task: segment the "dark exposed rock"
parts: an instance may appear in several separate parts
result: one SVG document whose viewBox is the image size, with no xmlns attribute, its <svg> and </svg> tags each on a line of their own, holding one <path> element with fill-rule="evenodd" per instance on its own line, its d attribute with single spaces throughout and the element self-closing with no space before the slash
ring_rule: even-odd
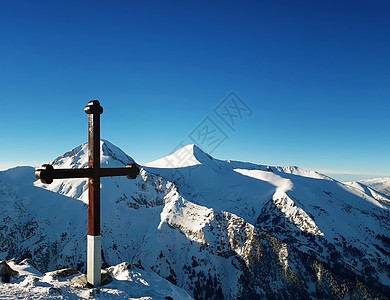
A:
<svg viewBox="0 0 390 300">
<path fill-rule="evenodd" d="M 71 285 L 75 287 L 79 287 L 84 288 L 91 287 L 87 281 L 87 278 L 85 274 L 81 274 L 81 275 L 74 277 L 71 281 Z"/>
<path fill-rule="evenodd" d="M 19 274 L 19 273 L 11 268 L 6 262 L 2 261 L 0 261 L 0 274 L 1 280 L 5 283 L 9 283 L 11 278 L 14 276 L 18 276 Z"/>
<path fill-rule="evenodd" d="M 63 269 L 55 271 L 51 273 L 53 278 L 63 278 L 78 274 L 80 274 L 80 272 L 72 268 L 65 268 L 67 269 Z"/>
<path fill-rule="evenodd" d="M 87 282 L 87 278 L 86 274 L 82 274 L 73 278 L 72 278 L 71 282 L 74 287 L 88 288 L 92 288 L 93 286 L 89 283 Z M 101 286 L 107 285 L 108 284 L 112 281 L 112 277 L 110 273 L 107 270 L 103 269 L 101 271 Z"/>
<path fill-rule="evenodd" d="M 106 270 L 101 270 L 101 285 L 103 286 L 108 284 L 112 281 L 112 277 L 110 273 Z"/>
</svg>

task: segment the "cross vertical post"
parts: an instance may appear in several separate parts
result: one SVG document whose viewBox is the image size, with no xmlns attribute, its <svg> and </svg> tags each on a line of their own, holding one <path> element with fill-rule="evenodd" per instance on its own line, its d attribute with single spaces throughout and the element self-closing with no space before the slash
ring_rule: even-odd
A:
<svg viewBox="0 0 390 300">
<path fill-rule="evenodd" d="M 126 176 L 129 179 L 134 179 L 139 175 L 140 171 L 136 163 L 127 164 L 125 168 L 100 168 L 100 116 L 104 111 L 98 100 L 91 100 L 84 109 L 88 116 L 88 149 L 89 153 L 88 162 L 88 168 L 80 169 L 54 169 L 52 165 L 46 163 L 36 170 L 35 175 L 43 184 L 51 184 L 54 179 L 83 178 L 88 178 L 89 197 L 88 218 L 87 253 L 87 281 L 94 286 L 101 286 L 101 251 L 102 247 L 100 227 L 100 177 Z"/>
<path fill-rule="evenodd" d="M 88 132 L 89 168 L 93 170 L 92 177 L 88 179 L 89 195 L 88 224 L 87 247 L 87 281 L 95 286 L 101 285 L 101 246 L 100 223 L 100 114 L 103 114 L 103 109 L 100 105 L 99 101 L 94 100 L 89 102 L 84 111 L 88 114 Z"/>
</svg>

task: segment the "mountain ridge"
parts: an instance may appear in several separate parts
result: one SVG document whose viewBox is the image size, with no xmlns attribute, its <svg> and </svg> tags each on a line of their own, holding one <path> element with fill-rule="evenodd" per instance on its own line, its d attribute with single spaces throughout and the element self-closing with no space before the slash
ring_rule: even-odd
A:
<svg viewBox="0 0 390 300">
<path fill-rule="evenodd" d="M 389 263 L 390 243 L 386 236 L 390 228 L 388 206 L 364 191 L 341 183 L 318 173 L 293 167 L 276 167 L 216 159 L 190 145 L 181 152 L 190 150 L 198 162 L 165 166 L 153 163 L 140 165 L 141 171 L 137 179 L 131 180 L 119 177 L 102 179 L 102 215 L 103 261 L 106 266 L 128 261 L 138 263 L 185 290 L 196 299 L 247 299 L 255 297 L 275 297 L 297 299 L 304 297 L 318 298 L 363 294 L 374 296 L 389 293 Z M 87 199 L 85 181 L 65 180 L 46 185 L 35 182 L 26 187 L 24 192 L 1 181 L 2 175 L 0 171 L 0 202 L 9 204 L 11 199 L 23 207 L 11 205 L 1 218 L 6 223 L 10 219 L 25 215 L 3 229 L 4 235 L 0 236 L 0 259 L 25 256 L 26 249 L 33 249 L 29 254 L 44 271 L 67 265 L 85 269 L 85 246 Z M 87 159 L 83 144 L 78 151 L 60 156 L 61 166 L 81 166 Z M 102 152 L 104 166 L 124 164 L 114 157 L 133 159 L 102 141 L 111 151 Z M 23 224 L 30 235 L 21 235 L 19 223 Z M 68 211 L 74 213 L 71 222 L 62 215 Z M 33 208 L 31 198 L 40 199 Z M 6 238 L 12 231 L 14 240 Z M 51 214 L 40 212 L 40 207 Z M 60 203 L 68 206 L 61 210 Z M 35 238 L 38 232 L 42 241 Z M 10 194 L 6 189 L 14 189 Z"/>
<path fill-rule="evenodd" d="M 382 178 L 366 179 L 358 181 L 349 182 L 348 184 L 355 185 L 363 185 L 375 190 L 376 191 L 383 195 L 387 197 L 390 197 L 390 177 L 380 177 Z"/>
</svg>

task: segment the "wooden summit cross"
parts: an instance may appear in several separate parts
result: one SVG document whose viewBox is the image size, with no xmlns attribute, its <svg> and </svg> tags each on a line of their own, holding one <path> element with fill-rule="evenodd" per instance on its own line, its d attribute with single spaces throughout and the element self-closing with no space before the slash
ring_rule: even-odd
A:
<svg viewBox="0 0 390 300">
<path fill-rule="evenodd" d="M 139 173 L 139 169 L 136 164 L 129 164 L 124 168 L 100 168 L 100 115 L 104 111 L 98 100 L 93 100 L 88 103 L 84 110 L 88 115 L 88 134 L 89 164 L 87 169 L 54 169 L 52 165 L 46 164 L 35 172 L 36 177 L 46 184 L 52 183 L 54 179 L 77 178 L 89 178 L 88 182 L 89 192 L 88 228 L 87 243 L 87 281 L 95 286 L 101 285 L 101 246 L 100 223 L 100 177 L 121 176 L 126 176 L 130 179 L 135 179 Z"/>
</svg>

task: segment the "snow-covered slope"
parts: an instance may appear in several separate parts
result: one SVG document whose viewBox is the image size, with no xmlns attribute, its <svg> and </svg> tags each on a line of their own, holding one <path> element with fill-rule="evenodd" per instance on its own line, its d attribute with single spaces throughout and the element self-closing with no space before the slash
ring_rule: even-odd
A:
<svg viewBox="0 0 390 300">
<path fill-rule="evenodd" d="M 362 184 L 371 188 L 383 194 L 388 197 L 390 197 L 390 178 L 388 177 L 384 178 L 379 178 L 363 180 L 360 180 L 358 183 Z"/>
<path fill-rule="evenodd" d="M 380 198 L 364 190 L 343 184 L 316 172 L 293 167 L 277 167 L 233 161 L 221 161 L 210 156 L 194 145 L 188 145 L 169 156 L 142 166 L 140 176 L 134 180 L 117 177 L 102 179 L 102 220 L 103 258 L 105 267 L 127 261 L 144 267 L 184 289 L 196 299 L 251 299 L 272 297 L 290 299 L 336 297 L 375 297 L 390 291 L 390 267 L 389 210 L 387 197 Z M 50 186 L 34 181 L 32 167 L 0 172 L 0 205 L 8 208 L 0 217 L 6 226 L 0 233 L 0 259 L 31 257 L 38 269 L 45 272 L 65 267 L 73 267 L 85 272 L 87 191 L 85 180 L 55 180 Z M 102 141 L 102 164 L 106 167 L 124 165 L 134 161 L 119 149 L 106 141 Z M 85 167 L 87 160 L 86 144 L 84 144 L 54 160 L 55 167 Z"/>
<path fill-rule="evenodd" d="M 373 184 L 372 186 L 362 183 L 367 181 L 363 180 L 361 181 L 345 182 L 345 184 L 353 187 L 365 194 L 369 195 L 373 198 L 374 198 L 383 203 L 390 205 L 389 196 L 387 196 L 385 192 L 387 188 L 381 189 L 382 185 L 377 185 Z M 375 187 L 379 188 L 377 189 L 373 188 Z M 378 192 L 381 191 L 383 192 Z"/>
<path fill-rule="evenodd" d="M 79 245 L 84 244 L 84 235 L 86 226 L 87 206 L 80 201 L 51 192 L 33 185 L 36 180 L 34 174 L 35 170 L 31 167 L 19 167 L 0 172 L 0 205 L 1 209 L 0 220 L 0 260 L 11 258 L 33 258 L 40 269 L 44 270 L 55 269 L 64 265 L 79 266 L 79 261 L 86 256 L 78 250 Z M 59 248 L 62 254 L 59 255 Z"/>
</svg>

